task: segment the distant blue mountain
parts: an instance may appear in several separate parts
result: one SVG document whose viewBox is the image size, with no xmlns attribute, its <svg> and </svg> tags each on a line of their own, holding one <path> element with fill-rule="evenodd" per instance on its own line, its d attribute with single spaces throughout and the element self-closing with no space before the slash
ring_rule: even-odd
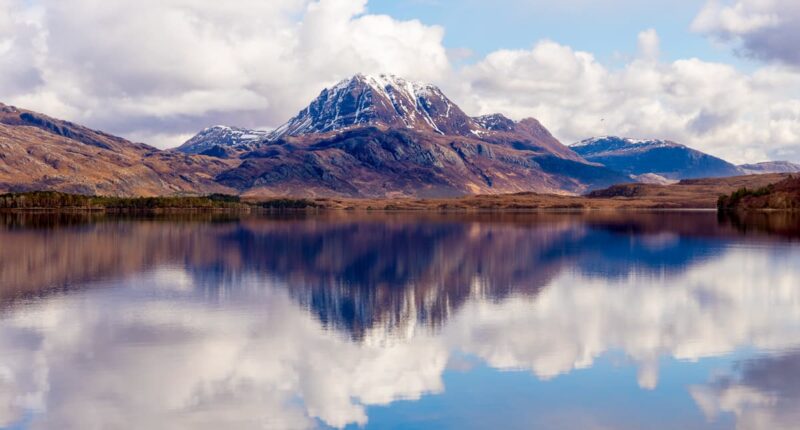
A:
<svg viewBox="0 0 800 430">
<path fill-rule="evenodd" d="M 599 163 L 613 170 L 634 176 L 653 174 L 672 180 L 699 178 L 735 176 L 744 174 L 743 170 L 726 161 L 668 140 L 636 140 L 611 136 L 588 139 L 571 145 L 571 149 L 589 161 Z"/>
</svg>

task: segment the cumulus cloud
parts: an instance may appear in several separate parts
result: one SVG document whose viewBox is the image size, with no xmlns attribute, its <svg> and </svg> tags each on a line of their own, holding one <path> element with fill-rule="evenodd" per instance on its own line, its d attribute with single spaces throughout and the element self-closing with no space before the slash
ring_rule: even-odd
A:
<svg viewBox="0 0 800 430">
<path fill-rule="evenodd" d="M 416 79 L 435 80 L 446 74 L 449 66 L 441 28 L 365 13 L 366 0 L 289 0 L 217 2 L 197 2 L 182 0 L 153 0 L 104 3 L 100 8 L 95 0 L 81 0 L 67 3 L 54 0 L 1 0 L 0 9 L 11 12 L 0 17 L 0 64 L 5 72 L 0 80 L 0 95 L 4 101 L 81 122 L 116 133 L 173 145 L 181 142 L 163 142 L 159 139 L 190 133 L 216 122 L 264 128 L 279 125 L 297 112 L 325 86 L 356 72 L 375 73 L 390 71 Z"/>
<path fill-rule="evenodd" d="M 662 138 L 674 140 L 735 162 L 789 157 L 794 159 L 800 139 L 800 74 L 780 66 L 767 66 L 748 74 L 729 65 L 692 58 L 668 62 L 658 61 L 659 37 L 655 31 L 647 30 L 639 35 L 639 56 L 621 68 L 613 69 L 601 64 L 591 53 L 579 51 L 552 41 L 541 41 L 529 50 L 502 50 L 491 53 L 485 59 L 463 69 L 464 85 L 458 94 L 468 108 L 482 113 L 503 112 L 517 118 L 530 116 L 537 117 L 567 143 L 598 135 L 620 135 L 637 138 Z"/>
<path fill-rule="evenodd" d="M 643 29 L 638 38 L 638 54 L 622 67 L 608 67 L 592 55 L 546 39 L 525 50 L 498 50 L 478 59 L 467 49 L 446 49 L 443 44 L 444 28 L 367 12 L 367 0 L 292 0 L 212 2 L 173 0 L 117 1 L 98 7 L 95 0 L 0 0 L 0 47 L 0 97 L 2 101 L 82 123 L 130 138 L 164 147 L 176 146 L 202 128 L 218 123 L 268 129 L 281 124 L 309 102 L 322 88 L 357 72 L 372 73 L 388 72 L 438 84 L 472 115 L 500 112 L 516 118 L 536 116 L 565 143 L 605 134 L 672 139 L 738 163 L 777 159 L 800 160 L 800 78 L 798 50 L 792 45 L 799 37 L 800 3 L 789 0 L 739 0 L 732 4 L 710 0 L 692 25 L 695 30 L 740 43 L 743 54 L 776 62 L 752 71 L 741 71 L 730 65 L 693 58 L 665 61 L 659 56 L 661 40 L 655 29 Z"/>
<path fill-rule="evenodd" d="M 33 54 L 41 41 L 40 34 L 40 27 L 37 23 L 37 11 L 33 9 L 23 9 L 10 0 L 0 0 L 0 11 L 6 11 L 0 14 L 0 68 L 3 72 L 0 81 L 0 94 L 11 96 L 27 93 L 42 83 L 42 76 L 36 66 L 36 59 Z"/>
<path fill-rule="evenodd" d="M 800 67 L 800 53 L 797 49 L 797 41 L 800 37 L 800 3 L 794 0 L 738 0 L 734 2 L 724 3 L 719 0 L 709 0 L 692 23 L 692 29 L 698 32 L 709 34 L 726 41 L 732 41 L 739 44 L 739 52 L 744 55 L 763 60 L 778 61 Z"/>
<path fill-rule="evenodd" d="M 643 59 L 655 61 L 659 58 L 660 44 L 660 39 L 655 29 L 649 29 L 638 34 L 638 42 L 639 54 Z"/>
</svg>

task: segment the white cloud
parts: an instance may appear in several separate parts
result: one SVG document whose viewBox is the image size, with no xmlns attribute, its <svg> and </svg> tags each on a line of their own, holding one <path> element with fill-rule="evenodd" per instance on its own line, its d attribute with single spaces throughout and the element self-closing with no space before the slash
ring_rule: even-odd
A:
<svg viewBox="0 0 800 430">
<path fill-rule="evenodd" d="M 34 54 L 41 42 L 41 28 L 37 23 L 39 11 L 35 8 L 23 9 L 11 0 L 0 0 L 0 69 L 2 73 L 0 80 L 0 94 L 11 96 L 25 94 L 42 83 L 42 77 L 37 67 L 37 59 Z"/>
<path fill-rule="evenodd" d="M 728 35 L 744 34 L 772 27 L 780 23 L 781 19 L 774 8 L 781 2 L 757 0 L 749 0 L 739 1 L 732 5 L 725 6 L 718 0 L 709 0 L 693 22 L 692 27 L 695 31 L 708 32 L 721 31 Z"/>
<path fill-rule="evenodd" d="M 217 2 L 199 2 L 180 0 L 98 2 L 93 0 L 62 1 L 50 0 L 1 0 L 0 9 L 11 12 L 0 19 L 0 63 L 5 71 L 0 79 L 0 96 L 3 101 L 81 122 L 128 136 L 173 136 L 196 131 L 214 122 L 266 127 L 278 125 L 297 112 L 326 85 L 357 72 L 375 73 L 390 71 L 416 79 L 436 80 L 448 71 L 447 54 L 441 43 L 444 30 L 414 21 L 399 21 L 386 16 L 364 14 L 367 0 L 289 0 Z"/>
<path fill-rule="evenodd" d="M 639 55 L 644 59 L 653 61 L 658 60 L 660 48 L 660 39 L 655 29 L 649 29 L 638 34 L 638 40 Z"/>
<path fill-rule="evenodd" d="M 578 51 L 551 41 L 538 42 L 531 50 L 497 51 L 462 71 L 466 85 L 457 93 L 467 107 L 480 113 L 503 112 L 517 118 L 536 116 L 567 144 L 592 136 L 611 134 L 637 138 L 664 138 L 674 140 L 735 162 L 758 161 L 774 158 L 800 159 L 800 74 L 781 66 L 767 66 L 750 73 L 744 73 L 729 65 L 693 59 L 683 59 L 671 62 L 658 62 L 658 35 L 650 29 L 639 35 L 640 56 L 618 70 L 601 65 L 591 53 Z"/>
<path fill-rule="evenodd" d="M 719 0 L 708 0 L 705 6 L 692 23 L 692 30 L 712 35 L 722 40 L 732 41 L 740 45 L 739 52 L 744 55 L 763 60 L 773 60 L 800 67 L 800 53 L 797 49 L 797 42 L 800 37 L 800 4 L 795 0 L 737 0 L 724 3 Z"/>
<path fill-rule="evenodd" d="M 689 58 L 668 62 L 659 59 L 661 39 L 654 29 L 645 30 L 638 37 L 638 55 L 621 68 L 609 68 L 592 55 L 546 39 L 525 50 L 497 50 L 467 66 L 463 61 L 469 51 L 444 49 L 443 28 L 366 13 L 367 0 L 294 0 L 207 2 L 181 0 L 104 2 L 100 8 L 95 0 L 0 0 L 0 35 L 0 100 L 161 146 L 174 146 L 200 129 L 216 123 L 264 128 L 281 124 L 309 102 L 325 86 L 350 74 L 387 72 L 440 84 L 470 114 L 500 112 L 516 118 L 536 116 L 565 143 L 603 134 L 672 139 L 739 163 L 778 159 L 800 160 L 800 71 L 782 63 L 796 64 L 800 3 L 789 0 L 740 0 L 730 6 L 711 0 L 694 21 L 693 29 L 727 39 L 739 39 L 747 55 L 782 61 L 747 73 L 729 65 Z"/>
</svg>

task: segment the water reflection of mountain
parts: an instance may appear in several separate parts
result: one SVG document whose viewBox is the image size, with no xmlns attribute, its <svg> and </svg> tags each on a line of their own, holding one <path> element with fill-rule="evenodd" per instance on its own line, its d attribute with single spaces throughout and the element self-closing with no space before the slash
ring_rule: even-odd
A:
<svg viewBox="0 0 800 430">
<path fill-rule="evenodd" d="M 294 296 L 327 324 L 345 329 L 358 338 L 377 323 L 393 327 L 419 321 L 433 327 L 440 325 L 453 310 L 475 295 L 496 299 L 515 293 L 533 295 L 558 272 L 561 260 L 551 255 L 553 250 L 576 234 L 572 225 L 550 225 L 534 228 L 514 225 L 461 222 L 419 222 L 400 219 L 390 223 L 369 220 L 361 222 L 342 222 L 311 225 L 307 223 L 288 223 L 280 225 L 260 225 L 239 229 L 221 240 L 227 244 L 237 246 L 249 269 L 285 280 Z M 220 283 L 214 282 L 198 282 L 213 288 Z M 197 276 L 209 275 L 209 271 L 199 270 Z"/>
<path fill-rule="evenodd" d="M 120 278 L 170 264 L 184 267 L 195 277 L 196 285 L 211 297 L 237 287 L 236 278 L 249 273 L 275 278 L 287 285 L 292 296 L 327 325 L 342 329 L 359 339 L 370 329 L 401 329 L 410 325 L 440 326 L 453 311 L 475 296 L 496 301 L 514 295 L 535 295 L 563 270 L 577 270 L 588 276 L 625 277 L 632 273 L 650 276 L 668 276 L 707 258 L 712 258 L 740 238 L 734 227 L 717 221 L 715 214 L 703 213 L 613 215 L 600 213 L 586 216 L 565 214 L 402 215 L 353 216 L 338 214 L 304 217 L 251 218 L 240 220 L 209 218 L 131 220 L 33 216 L 3 216 L 0 243 L 13 245 L 0 247 L 0 297 L 7 302 L 10 298 L 61 290 L 97 280 Z"/>
<path fill-rule="evenodd" d="M 434 403 L 445 412 L 468 391 L 481 394 L 465 407 L 507 429 L 502 417 L 513 417 L 527 428 L 588 428 L 587 421 L 609 428 L 726 428 L 793 428 L 797 420 L 797 366 L 800 251 L 796 245 L 760 242 L 764 236 L 742 235 L 735 227 L 706 214 L 668 217 L 638 214 L 624 220 L 599 213 L 588 216 L 428 216 L 328 217 L 228 220 L 73 220 L 67 225 L 19 219 L 0 232 L 0 275 L 5 307 L 0 313 L 0 428 L 313 428 L 320 425 L 389 427 L 372 408 L 392 409 L 392 403 L 422 414 Z M 51 287 L 76 289 L 20 304 L 14 296 L 46 295 Z M 442 416 L 421 423 L 434 427 L 464 428 Z M 756 356 L 727 371 L 730 357 Z M 475 377 L 470 384 L 453 383 L 463 371 Z M 610 371 L 606 362 L 621 359 L 623 368 Z M 497 388 L 511 377 L 516 382 L 507 392 Z M 594 406 L 590 409 L 577 398 L 582 396 Z M 486 365 L 472 372 L 472 362 Z M 637 375 L 623 371 L 630 363 Z M 619 253 L 633 260 L 626 265 Z"/>
</svg>

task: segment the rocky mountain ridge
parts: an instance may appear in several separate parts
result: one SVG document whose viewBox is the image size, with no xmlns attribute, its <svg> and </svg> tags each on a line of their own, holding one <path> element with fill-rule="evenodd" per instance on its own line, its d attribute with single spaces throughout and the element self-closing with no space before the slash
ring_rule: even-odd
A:
<svg viewBox="0 0 800 430">
<path fill-rule="evenodd" d="M 215 150 L 215 147 L 240 149 L 246 150 L 255 144 L 269 138 L 271 132 L 221 125 L 216 125 L 203 130 L 178 148 L 177 151 L 189 154 L 203 154 L 208 152 L 210 156 L 216 156 L 220 158 L 227 154 L 227 150 L 223 151 Z"/>
<path fill-rule="evenodd" d="M 218 176 L 219 182 L 249 195 L 266 196 L 295 194 L 300 190 L 311 196 L 390 197 L 408 196 L 443 197 L 482 193 L 490 194 L 528 191 L 559 193 L 578 193 L 632 179 L 595 163 L 588 162 L 560 142 L 541 124 L 533 118 L 515 121 L 498 114 L 474 118 L 467 115 L 436 86 L 410 81 L 391 75 L 370 76 L 358 74 L 322 91 L 311 103 L 294 117 L 262 139 L 243 142 L 221 140 L 207 132 L 197 136 L 177 150 L 243 160 L 240 165 Z"/>
<path fill-rule="evenodd" d="M 382 75 L 376 76 L 357 74 L 351 78 L 343 80 L 332 87 L 324 89 L 317 98 L 295 117 L 275 130 L 271 136 L 272 141 L 284 137 L 344 130 L 359 125 L 384 125 L 388 127 L 403 127 L 420 131 L 434 132 L 443 135 L 467 135 L 478 129 L 476 124 L 437 87 L 433 85 L 411 81 L 392 75 Z"/>
<path fill-rule="evenodd" d="M 76 124 L 0 103 L 0 192 L 15 191 L 50 190 L 72 193 L 118 196 L 138 196 L 199 194 L 234 191 L 215 181 L 213 177 L 230 167 L 218 158 L 192 156 L 171 151 L 162 151 L 148 145 L 133 142 Z"/>
<path fill-rule="evenodd" d="M 675 180 L 712 177 L 725 177 L 745 174 L 742 170 L 729 162 L 669 140 L 641 140 L 611 136 L 590 138 L 574 144 L 569 147 L 587 160 L 601 164 L 611 169 L 636 177 L 643 175 L 656 175 L 667 180 Z"/>
<path fill-rule="evenodd" d="M 323 90 L 317 98 L 287 122 L 270 132 L 223 126 L 215 126 L 204 130 L 176 149 L 185 153 L 201 153 L 219 145 L 225 149 L 253 150 L 260 143 L 265 145 L 286 138 L 342 132 L 356 128 L 371 127 L 390 129 L 405 129 L 423 133 L 432 133 L 444 136 L 460 136 L 496 142 L 503 139 L 512 140 L 517 149 L 542 149 L 573 160 L 582 160 L 579 156 L 563 145 L 543 126 L 536 119 L 528 118 L 518 122 L 499 114 L 471 117 L 467 115 L 436 86 L 407 80 L 393 75 L 374 76 L 358 74 Z"/>
<path fill-rule="evenodd" d="M 800 173 L 800 164 L 793 163 L 786 161 L 771 161 L 769 162 L 763 162 L 751 164 L 745 164 L 737 166 L 745 173 L 748 174 L 758 174 L 781 173 Z"/>
<path fill-rule="evenodd" d="M 409 81 L 392 75 L 369 76 L 358 74 L 322 91 L 307 107 L 274 131 L 256 131 L 238 127 L 216 126 L 207 128 L 175 150 L 161 150 L 38 113 L 0 104 L 0 191 L 51 190 L 85 194 L 135 196 L 225 193 L 256 197 L 313 197 L 378 198 L 413 197 L 431 198 L 527 192 L 577 195 L 619 183 L 642 182 L 668 184 L 680 179 L 741 174 L 745 169 L 676 143 L 662 140 L 642 141 L 612 137 L 593 138 L 568 147 L 562 144 L 535 118 L 516 121 L 499 114 L 470 117 L 434 85 Z M 763 170 L 788 168 L 788 164 L 774 163 L 756 167 Z"/>
</svg>

